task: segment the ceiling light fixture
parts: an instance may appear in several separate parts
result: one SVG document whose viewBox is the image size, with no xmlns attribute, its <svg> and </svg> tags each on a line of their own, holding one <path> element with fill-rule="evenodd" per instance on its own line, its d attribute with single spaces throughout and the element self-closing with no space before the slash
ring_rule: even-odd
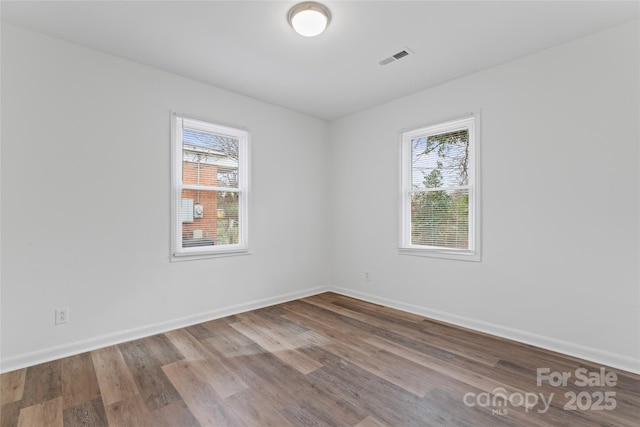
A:
<svg viewBox="0 0 640 427">
<path fill-rule="evenodd" d="M 331 19 L 331 15 L 329 11 L 324 5 L 314 2 L 303 2 L 290 9 L 288 16 L 288 21 L 295 31 L 301 35 L 307 37 L 313 37 L 322 33 L 328 25 Z"/>
</svg>

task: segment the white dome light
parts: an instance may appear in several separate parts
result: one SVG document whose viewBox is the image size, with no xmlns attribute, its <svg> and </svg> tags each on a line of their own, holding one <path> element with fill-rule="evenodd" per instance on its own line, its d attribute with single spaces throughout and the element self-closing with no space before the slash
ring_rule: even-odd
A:
<svg viewBox="0 0 640 427">
<path fill-rule="evenodd" d="M 289 22 L 296 32 L 306 37 L 313 37 L 322 33 L 330 22 L 330 12 L 326 7 L 318 3 L 312 2 L 303 2 L 293 7 L 289 12 L 288 18 Z"/>
</svg>

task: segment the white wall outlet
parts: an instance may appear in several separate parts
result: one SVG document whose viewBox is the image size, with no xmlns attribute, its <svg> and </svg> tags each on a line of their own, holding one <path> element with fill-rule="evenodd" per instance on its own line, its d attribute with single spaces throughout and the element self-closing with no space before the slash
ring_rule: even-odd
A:
<svg viewBox="0 0 640 427">
<path fill-rule="evenodd" d="M 365 271 L 365 279 L 367 282 L 371 280 L 371 275 L 370 271 Z"/>
<path fill-rule="evenodd" d="M 68 323 L 68 308 L 59 308 L 55 310 L 55 323 L 56 325 Z"/>
</svg>

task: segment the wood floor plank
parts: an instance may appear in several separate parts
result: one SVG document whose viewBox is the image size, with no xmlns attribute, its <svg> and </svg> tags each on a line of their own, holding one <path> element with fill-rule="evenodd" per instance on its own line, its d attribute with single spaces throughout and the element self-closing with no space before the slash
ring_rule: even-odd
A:
<svg viewBox="0 0 640 427">
<path fill-rule="evenodd" d="M 168 332 L 164 334 L 182 355 L 185 361 L 205 360 L 209 357 L 211 357 L 211 353 L 207 350 L 201 342 L 194 337 L 185 329 L 181 330 L 177 330 Z"/>
<path fill-rule="evenodd" d="M 286 341 L 281 340 L 276 337 L 269 335 L 264 329 L 259 326 L 243 320 L 229 325 L 246 336 L 259 345 L 297 370 L 304 374 L 311 372 L 316 369 L 320 368 L 322 365 L 298 352 L 295 347 Z"/>
<path fill-rule="evenodd" d="M 549 351 L 484 333 L 468 329 L 460 326 L 447 324 L 443 322 L 429 319 L 422 321 L 426 325 L 424 329 L 426 341 L 438 345 L 449 342 L 455 348 L 467 349 L 469 354 L 476 354 L 485 355 L 490 359 L 503 361 L 507 360 L 516 361 L 530 367 L 546 366 L 550 362 L 557 364 L 563 363 L 565 368 L 569 368 L 574 365 L 575 359 L 570 358 L 565 360 L 557 354 Z"/>
<path fill-rule="evenodd" d="M 23 408 L 20 412 L 18 423 L 18 427 L 63 427 L 63 400 L 61 396 L 53 399 L 44 401 L 34 405 Z"/>
<path fill-rule="evenodd" d="M 146 339 L 120 344 L 119 347 L 125 361 L 130 371 L 138 389 L 149 411 L 158 409 L 180 399 L 179 395 L 165 374 L 162 369 L 163 362 L 172 363 L 169 361 L 178 360 L 182 357 L 175 347 L 163 344 L 162 347 L 169 350 L 170 354 L 164 356 L 160 355 L 160 359 L 156 358 L 159 349 L 153 345 L 164 340 L 170 344 L 167 338 L 162 335 L 163 339 L 156 339 L 152 340 Z"/>
<path fill-rule="evenodd" d="M 352 350 L 357 351 L 364 355 L 371 355 L 375 351 L 374 347 L 366 343 L 362 339 L 363 337 L 361 333 L 356 333 L 347 329 L 339 329 L 325 324 L 312 318 L 288 310 L 282 317 L 288 320 L 312 329 L 320 333 L 325 337 L 329 338 L 331 343 L 339 342 L 342 345 L 347 347 Z"/>
<path fill-rule="evenodd" d="M 492 366 L 496 359 L 486 360 L 483 356 L 476 357 L 474 352 L 470 359 L 454 354 L 435 345 L 424 341 L 424 337 L 414 331 L 405 331 L 397 332 L 397 328 L 391 327 L 387 329 L 380 327 L 372 326 L 359 320 L 339 314 L 323 308 L 314 304 L 305 309 L 304 306 L 296 309 L 304 312 L 304 316 L 311 318 L 332 328 L 339 329 L 347 333 L 352 337 L 357 337 L 348 339 L 348 346 L 357 350 L 356 345 L 362 349 L 366 349 L 358 338 L 364 337 L 377 336 L 383 337 L 394 342 L 410 346 L 412 348 L 436 358 L 446 361 L 456 359 L 462 362 L 468 362 L 472 364 L 481 360 L 484 365 Z M 344 340 L 340 340 L 342 345 Z"/>
<path fill-rule="evenodd" d="M 304 394 L 307 390 L 305 386 L 305 376 L 291 367 L 273 354 L 267 352 L 256 344 L 246 348 L 246 354 L 228 361 L 233 367 L 236 374 L 240 375 L 244 382 L 250 385 L 251 389 L 271 402 L 277 410 L 281 410 L 299 399 L 300 395 Z"/>
<path fill-rule="evenodd" d="M 470 385 L 487 392 L 491 392 L 498 388 L 503 388 L 509 393 L 526 393 L 523 390 L 495 380 L 491 377 L 479 375 L 476 372 L 464 369 L 448 362 L 443 361 L 438 358 L 423 354 L 381 338 L 377 337 L 369 337 L 366 341 L 383 349 L 431 370 L 438 372 L 452 378 Z"/>
<path fill-rule="evenodd" d="M 637 427 L 640 416 L 640 376 L 557 353 L 336 294 L 326 293 L 211 321 L 19 370 L 1 375 L 0 427 L 83 426 L 133 427 L 334 426 L 379 427 L 383 426 L 528 427 L 581 426 Z M 615 392 L 615 410 L 565 410 L 570 394 L 587 393 L 592 399 L 600 392 Z M 575 370 L 580 368 L 594 374 L 602 369 L 618 375 L 615 385 L 582 387 L 575 384 Z M 562 385 L 536 384 L 537 368 L 573 373 L 573 379 Z M 552 399 L 547 407 L 541 401 L 532 407 L 510 404 L 497 396 L 536 393 Z M 478 400 L 467 401 L 484 395 L 484 405 Z"/>
<path fill-rule="evenodd" d="M 312 403 L 302 400 L 293 405 L 290 406 L 283 411 L 283 415 L 290 420 L 291 423 L 297 426 L 334 427 L 349 426 L 342 420 L 336 419 L 332 414 L 322 411 Z"/>
<path fill-rule="evenodd" d="M 275 409 L 282 412 L 288 407 L 297 403 L 305 396 L 313 396 L 313 402 L 321 411 L 333 414 L 351 425 L 355 424 L 367 415 L 359 406 L 357 402 L 347 402 L 334 393 L 330 384 L 319 384 L 312 380 L 308 380 L 308 375 L 304 375 L 290 367 L 270 353 L 255 353 L 240 359 L 237 364 L 247 375 L 245 382 L 251 385 L 251 391 L 269 403 Z M 313 371 L 310 375 L 320 374 L 323 368 Z"/>
<path fill-rule="evenodd" d="M 99 397 L 91 401 L 85 401 L 72 407 L 68 407 L 63 410 L 63 421 L 65 427 L 108 427 L 109 423 L 108 422 L 102 400 Z"/>
<path fill-rule="evenodd" d="M 215 391 L 223 398 L 229 397 L 241 391 L 248 389 L 249 387 L 238 374 L 226 368 L 228 367 L 215 359 L 209 359 L 192 362 L 194 369 L 201 377 L 205 381 L 212 386 Z"/>
<path fill-rule="evenodd" d="M 388 426 L 379 420 L 372 416 L 369 416 L 354 426 L 355 427 L 388 427 Z"/>
<path fill-rule="evenodd" d="M 60 360 L 44 363 L 33 366 L 26 369 L 25 382 L 22 403 L 22 407 L 24 408 L 55 399 L 61 396 L 62 392 L 61 377 Z"/>
<path fill-rule="evenodd" d="M 119 346 L 110 346 L 91 352 L 92 359 L 104 405 L 108 406 L 116 402 L 133 397 L 140 393 L 118 347 Z"/>
<path fill-rule="evenodd" d="M 13 427 L 17 426 L 21 407 L 21 401 L 14 401 L 0 406 L 0 427 Z"/>
<path fill-rule="evenodd" d="M 357 311 L 342 307 L 331 302 L 324 298 L 311 298 L 306 298 L 299 300 L 301 301 L 321 308 L 340 315 L 346 317 L 361 321 L 361 322 L 368 323 L 372 321 L 371 317 Z"/>
<path fill-rule="evenodd" d="M 0 405 L 18 401 L 22 399 L 24 390 L 26 373 L 26 369 L 21 369 L 1 375 L 0 379 Z"/>
<path fill-rule="evenodd" d="M 211 321 L 203 324 L 212 331 L 212 335 L 201 341 L 211 347 L 216 353 L 227 358 L 243 355 L 245 348 L 252 345 L 253 341 L 241 333 L 229 326 L 228 322 Z"/>
<path fill-rule="evenodd" d="M 203 324 L 196 324 L 183 329 L 188 333 L 195 338 L 200 341 L 204 340 L 211 337 L 214 333 L 208 328 Z"/>
<path fill-rule="evenodd" d="M 427 376 L 411 361 L 393 355 L 384 351 L 380 351 L 371 356 L 363 356 L 357 353 L 336 345 L 326 346 L 325 349 L 371 373 L 376 376 L 392 383 L 418 396 L 424 397 L 425 394 L 432 389 L 433 385 L 429 383 Z"/>
<path fill-rule="evenodd" d="M 101 396 L 100 389 L 97 379 L 91 355 L 90 353 L 83 353 L 78 355 L 72 356 L 61 360 L 61 379 L 63 403 L 63 408 L 68 408 L 82 403 L 89 402 Z"/>
<path fill-rule="evenodd" d="M 266 312 L 264 309 L 255 313 L 249 312 L 237 316 L 244 321 L 260 327 L 270 335 L 278 338 L 279 341 L 286 343 L 295 349 L 313 346 L 323 346 L 331 343 L 330 339 L 317 332 L 289 320 L 281 315 L 289 313 L 285 310 L 277 310 L 281 314 L 274 318 L 270 316 L 264 317 L 259 313 L 265 313 L 270 314 L 274 311 Z"/>
<path fill-rule="evenodd" d="M 260 391 L 263 400 L 269 401 L 271 405 L 282 412 L 287 408 L 298 403 L 306 396 L 313 396 L 312 402 L 319 411 L 330 414 L 342 420 L 348 425 L 354 425 L 367 415 L 359 406 L 358 402 L 348 401 L 338 398 L 333 392 L 332 387 L 325 384 L 319 384 L 309 379 L 309 375 L 323 371 L 324 367 L 314 371 L 310 374 L 304 375 L 292 369 L 272 354 L 267 354 L 249 356 L 243 365 L 250 366 L 252 371 L 259 374 L 260 379 L 270 379 Z M 252 386 L 251 390 L 255 390 L 253 381 L 246 381 Z M 275 389 L 274 382 L 282 386 Z"/>
<path fill-rule="evenodd" d="M 304 393 L 300 394 L 299 397 L 305 396 L 313 396 L 312 399 L 307 398 L 307 402 L 311 403 L 318 412 L 326 414 L 329 414 L 331 419 L 335 420 L 335 425 L 342 424 L 350 426 L 357 424 L 367 413 L 355 402 L 344 401 L 335 395 L 328 388 L 312 383 L 308 379 L 306 383 L 307 389 Z"/>
<path fill-rule="evenodd" d="M 189 362 L 190 367 L 194 369 L 199 375 L 212 386 L 221 397 L 228 397 L 240 391 L 248 388 L 241 378 L 230 369 L 215 355 L 207 350 L 205 346 L 197 340 L 185 330 L 173 331 L 165 334 L 180 351 L 185 357 L 185 362 Z"/>
<path fill-rule="evenodd" d="M 202 426 L 241 426 L 245 423 L 239 418 L 229 409 L 224 406 L 222 398 L 218 395 L 210 385 L 203 380 L 199 373 L 193 368 L 189 362 L 180 361 L 164 366 L 163 369 L 194 416 Z"/>
<path fill-rule="evenodd" d="M 416 328 L 412 328 L 404 324 L 386 321 L 366 314 L 367 312 L 371 313 L 374 310 L 366 310 L 356 311 L 352 308 L 345 307 L 344 305 L 332 304 L 323 300 L 308 299 L 307 302 L 324 309 L 331 311 L 340 315 L 357 321 L 362 322 L 361 327 L 365 327 L 369 329 L 378 328 L 391 332 L 410 339 L 426 342 L 447 352 L 465 357 L 485 364 L 489 366 L 494 366 L 499 361 L 498 357 L 491 355 L 487 355 L 485 351 L 472 351 L 468 346 L 457 344 L 447 337 L 442 337 L 426 334 L 422 327 Z"/>
<path fill-rule="evenodd" d="M 300 301 L 295 301 L 282 305 L 287 309 L 288 313 L 282 316 L 287 319 L 298 322 L 301 324 L 318 331 L 321 331 L 324 336 L 331 338 L 333 342 L 337 342 L 363 354 L 371 354 L 371 346 L 363 344 L 362 338 L 366 336 L 363 330 L 351 324 L 345 324 L 344 320 L 340 316 L 328 311 Z"/>
<path fill-rule="evenodd" d="M 110 427 L 154 427 L 158 424 L 155 416 L 149 411 L 142 396 L 140 395 L 134 395 L 126 399 L 118 401 L 106 407 L 105 412 Z"/>
<path fill-rule="evenodd" d="M 277 410 L 277 406 L 269 399 L 262 394 L 258 394 L 251 390 L 247 390 L 225 399 L 225 404 L 241 418 L 246 425 L 250 426 L 273 427 L 297 427 L 297 425 L 291 423 Z"/>
<path fill-rule="evenodd" d="M 153 360 L 153 363 L 159 366 L 165 365 L 185 358 L 164 334 L 153 335 L 136 341 L 137 344 L 144 348 L 150 359 L 148 360 Z"/>
<path fill-rule="evenodd" d="M 478 342 L 468 335 L 468 330 L 441 324 L 433 321 L 425 322 L 423 317 L 421 322 L 409 321 L 392 314 L 400 311 L 341 297 L 328 306 L 337 306 L 352 312 L 368 315 L 371 324 L 422 342 L 426 342 L 454 354 L 483 363 L 489 366 L 494 366 L 500 359 L 500 355 L 487 353 L 486 338 L 482 337 Z M 464 339 L 458 341 L 456 333 L 461 331 L 467 334 Z"/>
<path fill-rule="evenodd" d="M 360 307 L 367 310 L 372 310 L 376 312 L 381 313 L 383 318 L 388 319 L 394 319 L 406 321 L 416 325 L 423 324 L 425 320 L 424 316 L 388 307 L 378 304 L 357 299 L 332 292 L 328 292 L 314 296 L 321 300 L 332 302 L 336 304 L 345 303 L 354 306 Z"/>
<path fill-rule="evenodd" d="M 183 400 L 180 400 L 153 411 L 152 415 L 154 420 L 151 425 L 154 427 L 201 427 L 201 425 L 187 406 Z"/>
<path fill-rule="evenodd" d="M 419 425 L 424 425 L 424 417 L 422 405 L 422 399 L 400 387 L 369 372 L 323 348 L 306 348 L 304 352 L 322 361 L 324 368 L 311 373 L 309 377 L 314 387 L 331 388 L 333 394 L 342 401 L 347 402 L 362 409 L 375 416 L 387 424 L 394 426 Z"/>
</svg>

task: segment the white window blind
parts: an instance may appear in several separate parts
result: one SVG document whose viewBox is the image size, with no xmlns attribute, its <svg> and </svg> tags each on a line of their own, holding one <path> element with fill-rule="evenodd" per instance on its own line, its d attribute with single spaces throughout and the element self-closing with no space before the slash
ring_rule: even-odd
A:
<svg viewBox="0 0 640 427">
<path fill-rule="evenodd" d="M 246 131 L 174 115 L 173 119 L 172 182 L 172 257 L 196 257 L 237 252 L 246 252 L 248 247 L 247 222 L 248 188 L 248 135 Z"/>
<path fill-rule="evenodd" d="M 423 252 L 421 254 L 467 259 L 479 259 L 479 238 L 477 168 L 477 136 L 475 132 L 475 117 L 461 119 L 403 133 L 402 140 L 402 208 L 401 249 Z"/>
</svg>

